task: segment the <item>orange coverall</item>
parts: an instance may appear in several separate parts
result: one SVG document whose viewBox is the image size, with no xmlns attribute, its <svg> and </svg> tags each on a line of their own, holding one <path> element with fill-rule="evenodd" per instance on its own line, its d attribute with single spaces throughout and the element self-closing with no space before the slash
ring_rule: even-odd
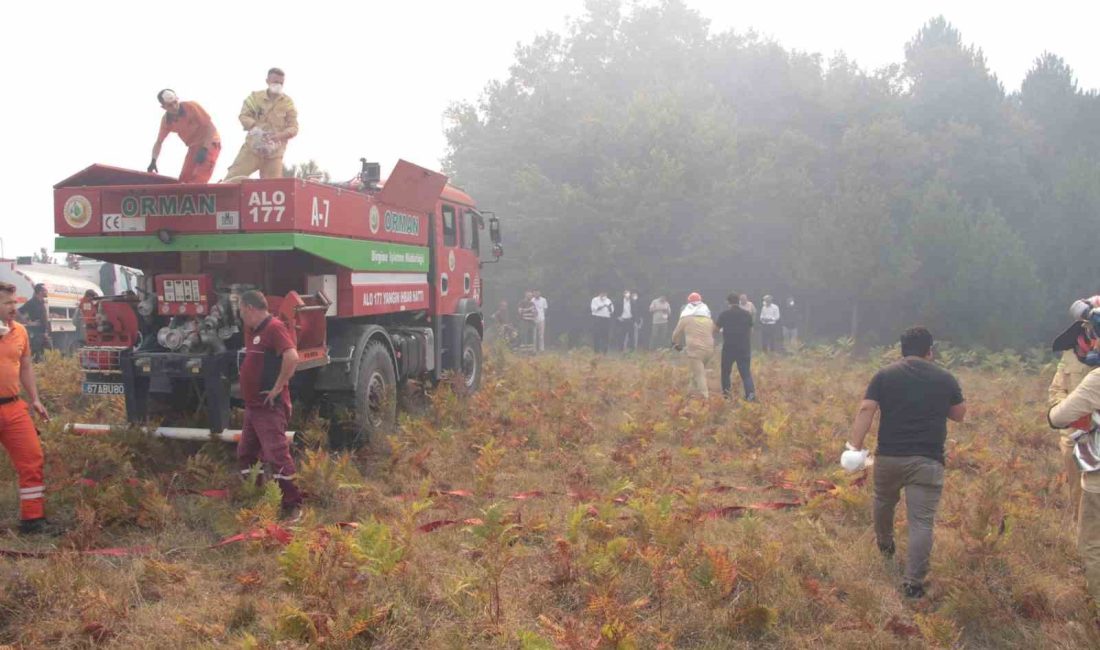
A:
<svg viewBox="0 0 1100 650">
<path fill-rule="evenodd" d="M 198 103 L 190 101 L 180 102 L 179 114 L 173 115 L 166 113 L 162 119 L 157 144 L 161 144 L 170 133 L 177 133 L 188 149 L 179 178 L 180 183 L 207 183 L 211 177 L 221 148 L 220 137 L 210 117 Z"/>
<path fill-rule="evenodd" d="M 22 363 L 31 363 L 29 340 L 26 330 L 23 325 L 13 322 L 9 333 L 0 337 L 0 403 L 0 427 L 0 442 L 9 454 L 18 475 L 20 503 L 20 518 L 24 520 L 44 518 L 44 459 L 36 427 L 31 417 L 28 406 L 19 396 L 21 391 L 20 368 Z"/>
</svg>

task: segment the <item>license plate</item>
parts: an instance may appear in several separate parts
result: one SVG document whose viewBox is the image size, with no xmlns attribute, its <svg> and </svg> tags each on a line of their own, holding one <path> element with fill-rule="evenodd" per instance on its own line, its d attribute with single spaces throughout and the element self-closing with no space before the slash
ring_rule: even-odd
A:
<svg viewBox="0 0 1100 650">
<path fill-rule="evenodd" d="M 92 382 L 83 382 L 82 387 L 83 394 L 88 395 L 124 395 L 124 384 L 120 383 Z"/>
</svg>

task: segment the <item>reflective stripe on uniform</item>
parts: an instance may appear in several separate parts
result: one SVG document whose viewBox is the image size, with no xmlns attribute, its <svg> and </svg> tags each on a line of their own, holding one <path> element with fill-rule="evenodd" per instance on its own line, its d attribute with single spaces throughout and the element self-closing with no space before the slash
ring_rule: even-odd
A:
<svg viewBox="0 0 1100 650">
<path fill-rule="evenodd" d="M 277 474 L 273 474 L 273 478 L 277 480 L 294 480 L 294 475 Z"/>
<path fill-rule="evenodd" d="M 19 489 L 19 495 L 21 500 L 28 500 L 40 498 L 44 496 L 45 486 L 37 486 L 39 487 L 23 488 Z"/>
</svg>

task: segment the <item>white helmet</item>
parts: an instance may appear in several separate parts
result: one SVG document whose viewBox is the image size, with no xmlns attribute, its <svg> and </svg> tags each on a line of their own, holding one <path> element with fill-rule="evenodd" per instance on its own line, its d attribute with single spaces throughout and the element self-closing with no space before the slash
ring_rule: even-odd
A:
<svg viewBox="0 0 1100 650">
<path fill-rule="evenodd" d="M 855 472 L 865 468 L 869 451 L 865 449 L 859 450 L 848 449 L 841 454 L 841 466 L 846 470 L 850 472 Z"/>
<path fill-rule="evenodd" d="M 1088 301 L 1082 299 L 1078 299 L 1072 303 L 1069 310 L 1070 318 L 1074 321 L 1084 320 L 1088 315 L 1092 308 Z"/>
</svg>

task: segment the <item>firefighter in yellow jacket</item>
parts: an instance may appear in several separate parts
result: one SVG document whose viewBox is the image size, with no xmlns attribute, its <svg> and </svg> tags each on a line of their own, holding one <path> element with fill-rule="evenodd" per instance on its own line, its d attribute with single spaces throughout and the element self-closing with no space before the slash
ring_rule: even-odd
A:
<svg viewBox="0 0 1100 650">
<path fill-rule="evenodd" d="M 283 172 L 283 158 L 288 140 L 296 136 L 298 132 L 297 111 L 291 98 L 283 93 L 285 74 L 280 68 L 271 68 L 268 72 L 266 89 L 251 93 L 244 101 L 239 118 L 244 129 L 248 134 L 245 142 L 227 173 L 227 181 L 249 176 L 258 169 L 261 178 L 280 178 Z"/>
<path fill-rule="evenodd" d="M 704 399 L 709 397 L 705 368 L 714 351 L 714 326 L 708 306 L 702 300 L 700 294 L 693 292 L 688 297 L 688 304 L 684 307 L 672 336 L 673 347 L 679 350 L 686 349 L 691 375 L 691 391 L 702 395 Z"/>
<path fill-rule="evenodd" d="M 1093 297 L 1086 300 L 1077 300 L 1070 306 L 1070 314 L 1075 324 L 1057 338 L 1053 346 L 1055 352 L 1062 352 L 1048 391 L 1048 407 L 1052 407 L 1066 399 L 1069 395 L 1094 368 L 1082 362 L 1078 355 L 1078 349 L 1085 344 L 1077 339 L 1087 335 L 1086 324 L 1094 302 L 1100 302 L 1100 297 Z M 1060 448 L 1070 494 L 1071 513 L 1076 513 L 1077 504 L 1080 500 L 1080 483 L 1076 478 L 1080 471 L 1073 451 L 1074 444 L 1069 434 L 1060 437 Z"/>
</svg>

